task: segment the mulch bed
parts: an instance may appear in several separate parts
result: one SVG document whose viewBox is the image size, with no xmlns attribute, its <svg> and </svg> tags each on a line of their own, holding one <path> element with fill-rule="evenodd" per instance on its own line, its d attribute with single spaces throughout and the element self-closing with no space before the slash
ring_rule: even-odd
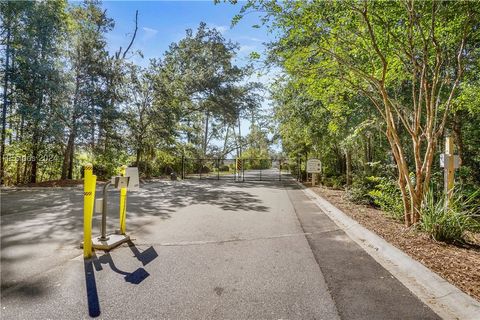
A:
<svg viewBox="0 0 480 320">
<path fill-rule="evenodd" d="M 469 295 L 480 301 L 480 235 L 471 235 L 471 245 L 462 247 L 435 241 L 425 233 L 413 228 L 407 228 L 400 222 L 389 217 L 383 212 L 370 206 L 355 204 L 348 200 L 345 191 L 329 189 L 324 187 L 314 187 L 312 190 L 329 201 L 338 208 L 361 224 L 424 265 Z"/>
</svg>

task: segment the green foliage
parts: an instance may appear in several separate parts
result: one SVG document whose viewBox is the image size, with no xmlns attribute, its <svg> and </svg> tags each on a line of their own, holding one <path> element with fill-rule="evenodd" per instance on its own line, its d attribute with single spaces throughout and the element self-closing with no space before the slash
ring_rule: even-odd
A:
<svg viewBox="0 0 480 320">
<path fill-rule="evenodd" d="M 327 175 L 344 174 L 352 167 L 353 171 L 364 170 L 368 162 L 377 161 L 390 165 L 396 165 L 396 175 L 402 183 L 404 201 L 412 204 L 405 212 L 406 217 L 418 217 L 409 211 L 418 211 L 421 204 L 413 194 L 422 193 L 430 183 L 433 167 L 432 163 L 445 127 L 452 127 L 461 145 L 462 129 L 468 129 L 468 139 L 479 137 L 477 121 L 470 121 L 468 125 L 463 125 L 461 116 L 455 115 L 461 120 L 450 123 L 450 111 L 456 103 L 459 110 L 477 113 L 478 72 L 480 29 L 480 11 L 477 4 L 468 1 L 454 2 L 424 1 L 412 5 L 394 1 L 301 1 L 249 0 L 242 8 L 240 15 L 253 9 L 263 13 L 262 21 L 276 34 L 275 40 L 269 45 L 269 62 L 281 68 L 284 74 L 274 90 L 274 98 L 277 105 L 276 118 L 279 123 L 279 132 L 285 151 L 291 156 L 321 157 Z M 392 189 L 375 191 L 376 198 L 391 198 Z M 465 159 L 476 159 L 479 150 L 469 143 L 468 151 L 473 150 L 477 154 Z M 393 212 L 398 212 L 388 201 L 378 200 Z M 365 187 L 359 186 L 357 198 L 364 198 Z M 361 130 L 362 124 L 372 124 L 367 131 Z M 408 225 L 417 222 L 405 220 Z M 457 99 L 460 89 L 464 93 Z"/>
<path fill-rule="evenodd" d="M 225 38 L 220 32 L 202 22 L 196 31 L 187 30 L 185 38 L 171 45 L 168 51 L 160 58 L 152 59 L 146 68 L 135 65 L 122 47 L 112 55 L 107 47 L 106 34 L 113 28 L 114 22 L 97 0 L 89 0 L 82 3 L 68 3 L 62 0 L 30 2 L 0 2 L 1 17 L 0 34 L 2 44 L 8 43 L 8 50 L 2 50 L 0 57 L 0 68 L 9 74 L 8 80 L 1 71 L 0 78 L 8 83 L 3 91 L 4 100 L 9 102 L 5 130 L 3 159 L 19 156 L 26 159 L 41 159 L 45 156 L 55 155 L 55 161 L 6 161 L 0 178 L 6 185 L 38 180 L 78 178 L 85 163 L 92 162 L 100 180 L 115 175 L 118 167 L 125 164 L 138 166 L 143 177 L 159 176 L 181 171 L 181 154 L 191 158 L 222 157 L 240 148 L 257 147 L 254 137 L 248 141 L 240 135 L 241 119 L 258 114 L 257 110 L 260 106 L 262 85 L 246 80 L 253 72 L 252 66 L 239 66 L 234 63 L 239 45 Z M 207 171 L 217 170 L 213 164 L 186 163 L 186 170 Z M 224 141 L 223 147 L 214 146 L 212 141 Z M 264 138 L 260 143 L 268 149 L 268 142 Z M 7 51 L 10 55 L 8 65 L 5 58 Z"/>
<path fill-rule="evenodd" d="M 230 171 L 230 167 L 227 165 L 223 165 L 219 166 L 218 170 L 221 172 L 228 172 Z"/>
<path fill-rule="evenodd" d="M 383 211 L 393 218 L 402 221 L 404 217 L 404 209 L 402 200 L 402 196 L 400 190 L 396 181 L 383 177 L 369 177 L 368 179 L 376 185 L 373 190 L 368 191 L 368 195 L 373 199 L 374 204 L 378 206 Z"/>
<path fill-rule="evenodd" d="M 400 190 L 397 183 L 390 178 L 377 176 L 366 176 L 362 174 L 354 176 L 352 185 L 347 191 L 348 199 L 356 203 L 377 206 L 389 216 L 397 220 L 403 220 L 404 214 L 403 204 Z"/>
<path fill-rule="evenodd" d="M 370 194 L 371 191 L 375 189 L 376 184 L 375 177 L 368 177 L 362 174 L 363 175 L 354 175 L 352 184 L 347 190 L 347 198 L 355 203 L 369 205 L 374 205 L 374 200 Z"/>
<path fill-rule="evenodd" d="M 475 216 L 472 212 L 473 211 L 472 202 L 478 195 L 478 191 L 465 198 L 459 197 L 458 194 L 454 195 L 451 206 L 445 209 L 445 201 L 443 197 L 436 199 L 432 190 L 426 194 L 421 211 L 421 222 L 419 227 L 430 235 L 437 241 L 452 242 L 465 242 L 465 231 L 480 232 L 480 224 L 479 215 Z"/>
<path fill-rule="evenodd" d="M 343 187 L 345 184 L 345 177 L 343 176 L 333 176 L 329 177 L 325 177 L 322 182 L 325 186 L 335 189 L 343 189 Z"/>
<path fill-rule="evenodd" d="M 243 152 L 241 157 L 244 161 L 245 170 L 256 169 L 268 169 L 272 167 L 272 161 L 268 150 L 264 148 L 260 149 L 252 147 Z"/>
</svg>

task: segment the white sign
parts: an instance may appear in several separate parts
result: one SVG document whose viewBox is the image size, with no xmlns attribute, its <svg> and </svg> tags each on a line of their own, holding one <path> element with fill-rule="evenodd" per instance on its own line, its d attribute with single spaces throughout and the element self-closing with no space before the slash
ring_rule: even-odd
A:
<svg viewBox="0 0 480 320">
<path fill-rule="evenodd" d="M 321 161 L 318 159 L 309 159 L 307 162 L 307 173 L 321 173 Z"/>
<path fill-rule="evenodd" d="M 129 178 L 127 177 L 119 176 L 115 176 L 113 177 L 112 178 L 112 183 L 116 189 L 128 188 L 128 184 Z"/>
<path fill-rule="evenodd" d="M 103 211 L 103 199 L 101 198 L 97 199 L 95 199 L 95 213 L 100 213 L 100 215 Z"/>
<path fill-rule="evenodd" d="M 440 155 L 440 167 L 444 168 L 446 163 L 446 161 L 447 163 L 449 158 L 450 160 L 452 156 L 447 156 L 446 158 L 444 153 L 443 153 L 441 154 Z M 456 169 L 460 168 L 460 157 L 457 155 L 455 155 L 453 156 L 454 160 L 454 168 Z M 444 160 L 447 158 L 447 161 Z"/>
<path fill-rule="evenodd" d="M 138 191 L 139 189 L 139 177 L 138 168 L 136 167 L 127 167 L 126 170 L 126 176 L 129 177 L 128 186 L 128 190 L 131 191 Z"/>
<path fill-rule="evenodd" d="M 127 167 L 125 177 L 120 176 L 116 176 L 112 177 L 111 182 L 117 189 L 126 188 L 130 191 L 138 191 L 139 189 L 139 179 L 138 168 L 136 167 Z"/>
</svg>

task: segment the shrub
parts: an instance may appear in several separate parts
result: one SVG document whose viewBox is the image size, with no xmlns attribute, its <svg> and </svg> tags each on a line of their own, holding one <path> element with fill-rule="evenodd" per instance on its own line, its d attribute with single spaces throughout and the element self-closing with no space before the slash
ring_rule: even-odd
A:
<svg viewBox="0 0 480 320">
<path fill-rule="evenodd" d="M 173 171 L 180 172 L 181 168 L 181 157 L 176 157 L 166 151 L 158 150 L 155 155 L 155 158 L 153 162 L 153 168 L 152 170 L 154 175 L 169 175 Z"/>
<path fill-rule="evenodd" d="M 116 175 L 116 170 L 117 168 L 100 163 L 94 163 L 93 166 L 93 174 L 97 176 L 97 181 L 107 180 L 108 179 L 112 176 Z M 84 169 L 82 166 L 81 170 L 81 174 L 83 178 L 84 176 Z"/>
<path fill-rule="evenodd" d="M 353 178 L 352 184 L 347 190 L 347 198 L 351 201 L 355 203 L 361 204 L 372 205 L 374 204 L 374 200 L 369 192 L 375 188 L 376 183 L 374 179 L 375 177 L 367 177 L 363 175 L 358 175 Z"/>
<path fill-rule="evenodd" d="M 294 171 L 296 168 L 296 166 L 288 163 L 281 163 L 281 166 L 280 164 L 279 169 L 281 169 L 281 171 Z"/>
<path fill-rule="evenodd" d="M 209 167 L 205 165 L 203 165 L 200 170 L 201 173 L 210 173 L 210 171 L 211 171 Z"/>
<path fill-rule="evenodd" d="M 401 192 L 396 182 L 390 179 L 383 177 L 368 177 L 375 185 L 374 189 L 369 191 L 368 194 L 373 200 L 374 204 L 380 208 L 383 211 L 393 218 L 399 220 L 403 220 L 404 216 L 404 211 Z"/>
<path fill-rule="evenodd" d="M 344 176 L 333 176 L 332 178 L 331 176 L 332 188 L 337 189 L 343 189 L 344 184 L 345 186 L 346 181 Z"/>
<path fill-rule="evenodd" d="M 432 189 L 426 195 L 422 205 L 421 214 L 421 220 L 419 227 L 430 235 L 434 239 L 438 241 L 449 242 L 464 242 L 465 231 L 480 232 L 480 223 L 472 212 L 476 209 L 472 205 L 472 201 L 477 196 L 477 192 L 466 198 L 459 197 L 458 195 L 454 195 L 451 204 L 447 209 L 445 206 L 445 201 L 443 197 L 436 201 Z"/>
<path fill-rule="evenodd" d="M 226 172 L 230 171 L 230 169 L 228 165 L 223 165 L 219 166 L 219 171 L 222 172 Z"/>
<path fill-rule="evenodd" d="M 152 176 L 154 173 L 154 169 L 152 163 L 149 161 L 139 161 L 138 163 L 134 163 L 136 162 L 130 164 L 131 166 L 135 166 L 135 164 L 138 168 L 140 176 L 144 176 L 148 178 Z"/>
</svg>

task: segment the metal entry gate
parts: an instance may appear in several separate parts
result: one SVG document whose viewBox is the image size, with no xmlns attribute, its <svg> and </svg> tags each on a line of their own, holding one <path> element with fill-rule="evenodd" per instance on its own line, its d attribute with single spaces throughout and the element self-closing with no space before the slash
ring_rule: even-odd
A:
<svg viewBox="0 0 480 320">
<path fill-rule="evenodd" d="M 182 179 L 207 179 L 220 180 L 243 181 L 280 181 L 295 173 L 292 162 L 287 159 L 258 158 L 240 159 L 230 158 L 218 159 L 196 158 L 182 158 L 182 170 L 181 175 Z"/>
</svg>

